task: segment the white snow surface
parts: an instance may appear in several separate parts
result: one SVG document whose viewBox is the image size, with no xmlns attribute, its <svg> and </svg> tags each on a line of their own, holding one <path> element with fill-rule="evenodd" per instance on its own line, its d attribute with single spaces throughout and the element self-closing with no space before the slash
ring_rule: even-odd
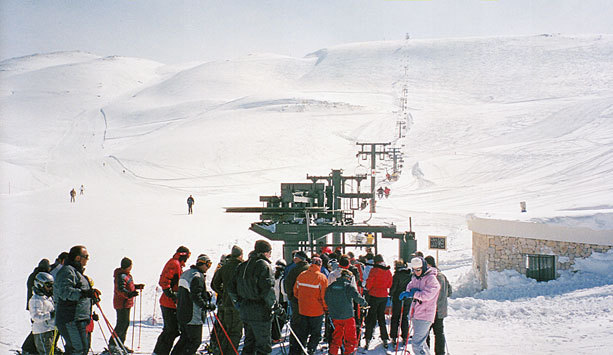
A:
<svg viewBox="0 0 613 355">
<path fill-rule="evenodd" d="M 113 324 L 113 271 L 125 255 L 134 260 L 133 279 L 146 284 L 137 318 L 142 318 L 141 351 L 151 351 L 162 328 L 156 286 L 161 269 L 179 245 L 187 245 L 194 255 L 207 252 L 215 261 L 237 243 L 248 253 L 258 236 L 246 229 L 258 215 L 224 214 L 223 206 L 260 206 L 258 196 L 278 194 L 281 182 L 307 182 L 306 174 L 323 175 L 339 167 L 348 175 L 367 173 L 369 163 L 356 158 L 357 142 L 391 142 L 402 149 L 404 160 L 400 180 L 390 184 L 391 196 L 379 202 L 371 224 L 394 223 L 401 230 L 408 230 L 410 216 L 420 250 L 426 252 L 427 235 L 448 235 L 449 250 L 440 253 L 440 266 L 455 290 L 445 324 L 450 354 L 598 354 L 610 352 L 613 342 L 613 253 L 597 254 L 579 262 L 553 282 L 538 283 L 514 272 L 491 273 L 488 290 L 479 291 L 471 267 L 471 234 L 466 225 L 466 215 L 471 213 L 612 231 L 613 225 L 613 35 L 575 36 L 545 35 L 522 37 L 395 41 L 358 43 L 323 49 L 300 58 L 257 53 L 240 59 L 173 67 L 138 58 L 105 57 L 79 52 L 40 54 L 0 61 L 0 354 L 20 347 L 31 326 L 25 307 L 27 278 L 42 257 L 52 260 L 75 244 L 85 244 L 91 256 L 86 272 L 102 292 L 102 308 Z M 400 99 L 404 84 L 408 89 L 409 122 L 406 137 L 399 139 L 395 124 L 400 116 Z M 381 249 L 389 265 L 397 256 L 397 242 L 383 239 Z M 100 352 L 105 344 L 98 328 L 93 333 L 93 351 Z M 69 190 L 85 184 L 85 194 L 69 204 Z M 387 159 L 378 166 L 378 185 L 382 183 L 391 162 Z M 194 215 L 187 215 L 185 199 L 191 193 L 195 198 Z M 528 213 L 519 216 L 519 201 L 527 201 Z M 281 256 L 280 243 L 274 243 L 273 260 Z M 367 212 L 359 212 L 355 221 L 368 220 Z"/>
</svg>

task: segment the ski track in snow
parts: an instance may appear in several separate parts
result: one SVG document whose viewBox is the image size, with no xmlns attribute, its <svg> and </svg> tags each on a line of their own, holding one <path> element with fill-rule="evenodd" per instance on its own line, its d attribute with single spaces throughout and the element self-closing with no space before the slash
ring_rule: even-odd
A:
<svg viewBox="0 0 613 355">
<path fill-rule="evenodd" d="M 248 252 L 257 236 L 246 229 L 258 216 L 223 214 L 223 206 L 260 206 L 258 196 L 278 194 L 282 182 L 307 182 L 306 175 L 324 175 L 339 167 L 347 175 L 369 173 L 369 161 L 356 160 L 357 142 L 392 142 L 403 151 L 400 180 L 390 184 L 381 180 L 392 164 L 388 159 L 377 162 L 377 186 L 391 186 L 391 196 L 378 202 L 376 215 L 358 211 L 354 220 L 378 224 L 394 223 L 400 231 L 409 229 L 409 216 L 421 250 L 430 235 L 448 235 L 450 248 L 440 253 L 440 265 L 455 288 L 445 325 L 450 354 L 605 354 L 613 344 L 613 286 L 612 253 L 595 255 L 554 281 L 539 284 L 513 272 L 493 273 L 489 290 L 479 291 L 472 269 L 471 233 L 466 226 L 467 213 L 490 213 L 516 217 L 519 201 L 528 201 L 528 220 L 612 230 L 613 108 L 613 37 L 539 37 L 374 42 L 333 47 L 304 58 L 258 55 L 178 69 L 135 58 L 108 57 L 72 52 L 30 56 L 1 62 L 3 128 L 0 132 L 0 238 L 0 353 L 20 346 L 30 326 L 25 307 L 25 279 L 42 256 L 50 259 L 75 244 L 85 244 L 92 256 L 86 272 L 103 292 L 101 306 L 114 324 L 112 272 L 124 255 L 134 260 L 133 279 L 147 284 L 143 294 L 141 351 L 151 351 L 162 328 L 156 286 L 162 266 L 179 245 L 188 245 L 195 255 L 204 252 L 216 260 L 236 243 Z M 384 240 L 379 244 L 388 264 L 398 257 L 396 241 Z M 68 190 L 85 184 L 85 193 L 73 204 L 68 203 Z M 404 84 L 408 89 L 407 116 L 401 116 L 400 101 Z M 98 328 L 93 333 L 93 347 L 97 352 L 105 346 Z M 194 215 L 186 216 L 186 195 L 195 194 Z M 406 119 L 405 137 L 397 138 L 398 118 Z M 376 329 L 372 353 L 383 352 Z M 274 242 L 273 259 L 281 257 L 280 243 Z M 57 77 L 65 78 L 58 89 Z"/>
</svg>

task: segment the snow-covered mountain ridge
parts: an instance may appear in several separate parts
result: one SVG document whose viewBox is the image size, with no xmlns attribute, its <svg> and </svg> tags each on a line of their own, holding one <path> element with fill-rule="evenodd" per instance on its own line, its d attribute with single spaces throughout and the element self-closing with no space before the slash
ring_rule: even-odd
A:
<svg viewBox="0 0 613 355">
<path fill-rule="evenodd" d="M 530 317 L 536 311 L 533 304 L 575 312 L 578 323 L 585 314 L 594 319 L 612 296 L 610 277 L 600 275 L 595 283 L 581 283 L 582 273 L 565 276 L 559 283 L 540 286 L 547 300 L 513 288 L 533 287 L 525 280 L 515 282 L 517 275 L 501 275 L 500 288 L 476 294 L 470 277 L 471 241 L 464 217 L 469 214 L 591 227 L 601 230 L 613 229 L 613 40 L 611 35 L 586 36 L 543 36 L 394 41 L 356 43 L 322 49 L 299 58 L 259 53 L 230 60 L 171 66 L 140 58 L 104 57 L 82 52 L 39 54 L 0 62 L 0 299 L 0 352 L 20 344 L 29 326 L 25 305 L 25 278 L 42 257 L 52 258 L 76 244 L 85 244 L 92 256 L 87 272 L 103 292 L 103 308 L 112 317 L 112 272 L 124 255 L 134 259 L 134 279 L 146 283 L 143 310 L 145 319 L 154 316 L 157 279 L 162 266 L 180 244 L 187 245 L 195 255 L 204 252 L 217 259 L 235 243 L 250 251 L 256 236 L 246 228 L 257 216 L 223 214 L 223 206 L 257 206 L 259 195 L 278 194 L 281 182 L 304 182 L 307 174 L 322 175 L 341 167 L 347 175 L 368 173 L 368 162 L 356 159 L 357 142 L 391 142 L 402 149 L 404 160 L 401 178 L 393 184 L 391 198 L 380 201 L 371 223 L 393 223 L 407 231 L 409 216 L 421 250 L 429 234 L 449 235 L 450 250 L 441 254 L 441 266 L 458 291 L 447 325 L 451 353 L 496 353 L 495 343 L 509 350 L 536 354 L 556 351 L 582 353 L 610 346 L 610 332 L 595 325 L 613 320 L 608 313 L 596 323 L 558 331 L 559 313 L 538 315 L 541 329 L 560 332 L 560 338 L 543 345 L 534 337 Z M 398 139 L 397 122 L 400 118 L 400 98 L 406 85 L 409 116 L 407 136 Z M 531 353 L 505 337 L 510 332 L 525 336 L 534 349 Z M 381 244 L 388 264 L 396 257 L 396 243 L 386 240 Z M 185 216 L 185 200 L 190 193 L 196 198 L 195 215 Z M 69 204 L 68 192 L 84 183 L 85 194 Z M 146 348 L 151 348 L 160 327 L 148 326 Z M 392 162 L 380 161 L 378 176 L 381 181 Z M 528 201 L 528 214 L 519 214 L 519 201 Z M 98 350 L 102 341 L 96 331 L 94 343 Z M 367 220 L 368 214 L 358 213 L 356 221 Z M 590 334 L 577 341 L 576 334 Z M 273 256 L 281 256 L 277 244 Z M 525 319 L 514 315 L 524 311 Z"/>
</svg>

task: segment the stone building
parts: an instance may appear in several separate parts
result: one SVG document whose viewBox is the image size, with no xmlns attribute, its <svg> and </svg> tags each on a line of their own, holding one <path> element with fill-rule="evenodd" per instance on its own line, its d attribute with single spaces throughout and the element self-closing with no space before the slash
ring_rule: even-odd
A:
<svg viewBox="0 0 613 355">
<path fill-rule="evenodd" d="M 559 270 L 566 270 L 571 268 L 577 258 L 586 258 L 595 252 L 606 252 L 613 248 L 613 230 L 594 230 L 585 228 L 558 226 L 538 223 L 482 218 L 470 216 L 468 220 L 468 227 L 472 232 L 473 267 L 483 288 L 487 288 L 487 277 L 488 271 L 516 270 L 520 273 L 541 281 L 545 281 L 557 278 Z"/>
</svg>

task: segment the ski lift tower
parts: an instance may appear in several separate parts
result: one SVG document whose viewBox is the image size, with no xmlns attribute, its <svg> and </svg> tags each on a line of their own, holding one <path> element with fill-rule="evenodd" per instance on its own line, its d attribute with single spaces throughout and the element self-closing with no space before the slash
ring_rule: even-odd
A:
<svg viewBox="0 0 613 355">
<path fill-rule="evenodd" d="M 360 151 L 356 154 L 357 157 L 361 156 L 365 160 L 370 157 L 371 167 L 371 194 L 370 213 L 376 213 L 375 205 L 376 201 L 375 196 L 376 178 L 375 180 L 376 172 L 376 161 L 377 157 L 384 159 L 387 154 L 386 147 L 391 144 L 390 142 L 386 143 L 362 143 L 358 142 L 355 144 L 360 146 Z"/>
<path fill-rule="evenodd" d="M 311 183 L 281 183 L 281 196 L 260 196 L 260 201 L 265 203 L 265 207 L 226 207 L 226 213 L 260 213 L 260 221 L 252 223 L 249 229 L 271 240 L 284 241 L 283 256 L 289 262 L 292 258 L 291 252 L 297 249 L 315 251 L 316 247 L 330 246 L 334 247 L 341 246 L 344 252 L 347 247 L 374 247 L 375 253 L 378 253 L 378 237 L 395 239 L 399 239 L 399 255 L 405 259 L 416 250 L 415 234 L 411 231 L 397 234 L 395 225 L 377 225 L 358 224 L 354 222 L 353 208 L 343 209 L 343 202 L 349 200 L 349 206 L 354 205 L 350 201 L 355 201 L 357 206 L 361 206 L 361 202 L 373 197 L 373 193 L 359 193 L 359 182 L 367 178 L 365 175 L 353 176 L 342 176 L 342 170 L 334 170 L 327 176 L 307 176 Z M 346 233 L 354 234 L 371 233 L 375 236 L 372 244 L 360 241 L 346 243 Z M 358 182 L 358 192 L 346 191 L 344 181 L 353 180 Z M 328 243 L 327 235 L 333 235 L 333 243 Z"/>
</svg>

